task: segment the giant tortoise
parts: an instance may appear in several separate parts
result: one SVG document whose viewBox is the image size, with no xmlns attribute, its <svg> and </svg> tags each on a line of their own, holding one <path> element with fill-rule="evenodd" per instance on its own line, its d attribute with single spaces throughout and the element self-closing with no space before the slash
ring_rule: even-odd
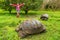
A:
<svg viewBox="0 0 60 40">
<path fill-rule="evenodd" d="M 48 14 L 42 14 L 40 18 L 40 19 L 44 20 L 48 20 L 49 17 Z"/>
<path fill-rule="evenodd" d="M 41 32 L 46 30 L 45 26 L 39 21 L 34 19 L 35 20 L 30 19 L 32 20 L 26 20 L 19 25 L 16 29 L 16 31 L 19 35 L 21 38 L 26 37 L 28 35 L 32 34 L 36 34 L 41 33 Z"/>
</svg>

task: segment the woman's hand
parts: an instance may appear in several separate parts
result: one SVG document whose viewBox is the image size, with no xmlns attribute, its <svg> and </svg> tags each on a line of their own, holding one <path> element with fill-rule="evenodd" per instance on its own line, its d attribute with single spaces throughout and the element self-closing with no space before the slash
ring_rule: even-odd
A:
<svg viewBox="0 0 60 40">
<path fill-rule="evenodd" d="M 11 3 L 10 5 L 12 5 Z"/>
<path fill-rule="evenodd" d="M 26 4 L 24 3 L 23 3 L 24 5 Z"/>
</svg>

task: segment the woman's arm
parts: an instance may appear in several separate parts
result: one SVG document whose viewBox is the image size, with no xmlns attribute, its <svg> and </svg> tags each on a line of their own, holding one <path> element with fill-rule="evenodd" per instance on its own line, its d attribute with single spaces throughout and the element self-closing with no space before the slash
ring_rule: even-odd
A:
<svg viewBox="0 0 60 40">
<path fill-rule="evenodd" d="M 18 5 L 20 6 L 24 6 L 26 4 L 24 3 L 22 4 Z"/>
<path fill-rule="evenodd" d="M 9 4 L 12 6 L 18 6 L 15 4 Z"/>
</svg>

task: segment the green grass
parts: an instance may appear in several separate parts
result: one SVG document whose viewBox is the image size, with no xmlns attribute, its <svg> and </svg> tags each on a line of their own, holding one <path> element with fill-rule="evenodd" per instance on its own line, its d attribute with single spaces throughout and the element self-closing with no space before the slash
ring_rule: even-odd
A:
<svg viewBox="0 0 60 40">
<path fill-rule="evenodd" d="M 16 18 L 16 14 L 14 12 L 11 14 L 10 14 L 7 12 L 0 11 L 0 40 L 56 40 L 60 40 L 60 12 L 58 11 L 53 12 L 55 11 L 29 11 L 29 14 L 25 15 L 23 12 L 20 16 L 20 18 Z M 19 23 L 23 22 L 23 21 L 27 19 L 36 19 L 42 22 L 46 27 L 47 32 L 45 33 L 43 33 L 35 35 L 31 35 L 25 38 L 21 39 L 19 39 L 21 38 L 17 36 L 19 35 L 15 32 L 15 29 Z M 41 14 L 43 14 L 44 13 L 48 13 L 49 14 L 49 18 L 48 21 L 43 21 L 40 19 L 39 19 Z"/>
</svg>

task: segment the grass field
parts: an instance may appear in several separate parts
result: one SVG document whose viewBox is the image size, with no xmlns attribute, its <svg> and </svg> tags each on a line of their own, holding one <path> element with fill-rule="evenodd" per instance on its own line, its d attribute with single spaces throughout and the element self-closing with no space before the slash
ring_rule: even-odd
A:
<svg viewBox="0 0 60 40">
<path fill-rule="evenodd" d="M 18 19 L 17 17 L 16 19 L 16 14 L 14 13 L 10 14 L 7 12 L 1 11 L 0 9 L 0 40 L 60 40 L 60 12 L 58 11 L 53 12 L 55 11 L 30 11 L 26 16 L 23 12 Z M 23 22 L 23 21 L 27 19 L 36 19 L 40 21 L 46 26 L 46 30 L 47 32 L 35 35 L 31 35 L 25 38 L 21 39 L 20 39 L 15 31 L 15 29 L 19 23 Z M 48 13 L 49 14 L 49 18 L 48 21 L 43 21 L 40 19 L 39 19 L 41 14 L 43 14 L 44 13 Z"/>
</svg>

